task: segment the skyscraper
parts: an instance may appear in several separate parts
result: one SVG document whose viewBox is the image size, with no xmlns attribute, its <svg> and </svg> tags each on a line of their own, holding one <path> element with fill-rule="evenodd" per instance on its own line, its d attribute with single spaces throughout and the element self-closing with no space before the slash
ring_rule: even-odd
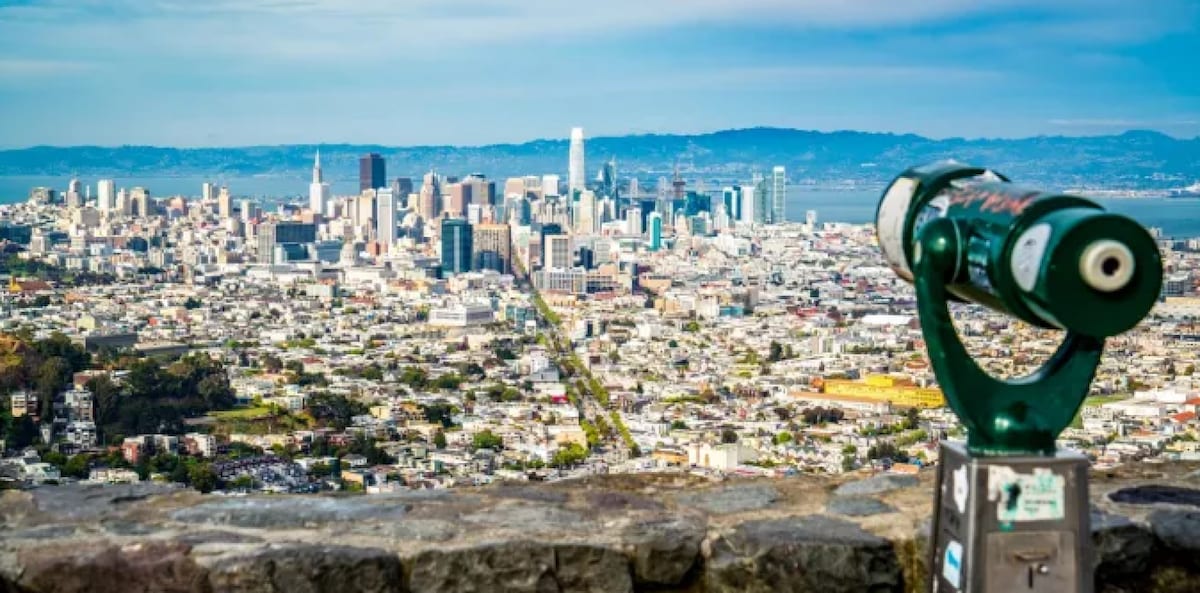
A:
<svg viewBox="0 0 1200 593">
<path fill-rule="evenodd" d="M 232 199 L 228 187 L 221 187 L 219 191 L 217 202 L 218 202 L 218 217 L 223 220 L 231 218 L 232 212 Z"/>
<path fill-rule="evenodd" d="M 82 206 L 83 193 L 81 180 L 76 179 L 71 179 L 68 186 L 68 190 L 65 197 L 65 203 L 68 208 L 78 208 Z"/>
<path fill-rule="evenodd" d="M 419 213 L 424 220 L 430 221 L 440 216 L 442 209 L 442 193 L 440 181 L 437 175 L 434 171 L 430 171 L 424 177 L 419 198 Z"/>
<path fill-rule="evenodd" d="M 446 198 L 444 204 L 444 209 L 451 217 L 460 217 L 465 215 L 467 208 L 473 201 L 473 185 L 466 182 L 456 182 L 448 185 L 446 189 Z"/>
<path fill-rule="evenodd" d="M 386 175 L 384 159 L 377 153 L 370 153 L 359 158 L 359 169 L 360 191 L 381 188 L 386 186 Z"/>
<path fill-rule="evenodd" d="M 543 175 L 541 182 L 541 186 L 542 194 L 544 198 L 559 196 L 559 181 L 560 179 L 558 175 Z"/>
<path fill-rule="evenodd" d="M 441 222 L 441 263 L 443 272 L 449 274 L 465 273 L 471 271 L 473 251 L 473 231 L 471 226 L 465 219 L 446 219 Z"/>
<path fill-rule="evenodd" d="M 273 264 L 277 263 L 275 247 L 279 245 L 296 245 L 315 242 L 316 233 L 316 225 L 289 221 L 262 223 L 256 230 L 256 258 L 259 263 Z"/>
<path fill-rule="evenodd" d="M 377 240 L 382 244 L 385 251 L 389 250 L 397 238 L 397 197 L 391 187 L 377 190 L 376 195 L 377 219 L 376 223 L 377 235 Z"/>
<path fill-rule="evenodd" d="M 474 270 L 494 270 L 503 274 L 508 273 L 510 269 L 511 257 L 511 240 L 510 227 L 506 224 L 487 223 L 474 226 L 473 249 Z"/>
<path fill-rule="evenodd" d="M 109 179 L 102 179 L 97 182 L 97 207 L 102 212 L 107 212 L 113 209 L 115 205 L 115 184 L 113 180 Z"/>
<path fill-rule="evenodd" d="M 582 192 L 585 188 L 584 137 L 582 128 L 576 127 L 571 129 L 569 149 L 568 192 L 568 198 L 573 201 L 576 190 Z"/>
<path fill-rule="evenodd" d="M 615 158 L 610 158 L 610 160 L 604 163 L 600 171 L 599 180 L 601 187 L 601 192 L 603 196 L 613 198 L 614 200 L 618 198 L 617 175 Z"/>
<path fill-rule="evenodd" d="M 309 188 L 310 200 L 310 208 L 314 214 L 325 215 L 330 196 L 330 188 L 328 184 L 323 181 L 323 176 L 320 163 L 320 154 L 318 149 L 315 154 L 312 175 L 312 181 Z"/>
<path fill-rule="evenodd" d="M 662 245 L 663 219 L 662 215 L 658 212 L 654 212 L 649 215 L 649 251 L 658 251 Z"/>
<path fill-rule="evenodd" d="M 771 218 L 770 222 L 774 224 L 780 224 L 785 222 L 785 217 L 784 210 L 786 197 L 787 181 L 785 167 L 781 166 L 775 166 L 772 171 L 770 190 Z"/>
<path fill-rule="evenodd" d="M 398 204 L 406 203 L 409 194 L 414 193 L 414 187 L 413 180 L 408 177 L 401 177 L 393 179 L 391 186 L 395 194 Z"/>
<path fill-rule="evenodd" d="M 573 253 L 571 241 L 571 236 L 561 234 L 545 235 L 545 252 L 543 256 L 543 269 L 567 269 L 573 266 Z"/>
<path fill-rule="evenodd" d="M 586 190 L 581 193 L 579 200 L 574 209 L 574 220 L 575 232 L 579 234 L 593 234 L 598 232 L 599 227 L 597 202 L 595 193 L 589 190 Z"/>
<path fill-rule="evenodd" d="M 210 203 L 216 199 L 215 186 L 212 182 L 204 182 L 202 185 L 202 201 L 206 203 Z"/>
</svg>

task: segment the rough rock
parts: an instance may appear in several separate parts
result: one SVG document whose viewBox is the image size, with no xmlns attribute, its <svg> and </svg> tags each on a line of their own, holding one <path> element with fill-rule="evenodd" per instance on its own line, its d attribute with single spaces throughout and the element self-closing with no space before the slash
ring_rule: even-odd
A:
<svg viewBox="0 0 1200 593">
<path fill-rule="evenodd" d="M 834 492 L 836 496 L 870 495 L 880 494 L 891 491 L 915 486 L 919 483 L 917 477 L 905 475 L 882 474 L 860 480 L 848 482 L 839 486 Z"/>
<path fill-rule="evenodd" d="M 879 476 L 851 482 L 819 476 L 713 481 L 685 474 L 599 476 L 563 482 L 363 496 L 254 496 L 225 498 L 162 486 L 110 487 L 69 485 L 0 494 L 0 593 L 39 593 L 65 591 L 144 592 L 404 591 L 413 593 L 602 592 L 892 592 L 926 592 L 932 471 L 916 477 Z M 1091 483 L 1097 593 L 1197 593 L 1200 589 L 1200 510 L 1180 504 L 1179 491 L 1147 486 L 1185 487 L 1192 468 L 1181 464 L 1134 464 L 1094 475 Z M 1153 493 L 1150 497 L 1128 498 L 1128 492 Z"/>
<path fill-rule="evenodd" d="M 700 547 L 705 535 L 705 526 L 698 518 L 676 517 L 658 521 L 649 521 L 628 526 L 621 537 L 632 563 L 633 577 L 637 583 L 655 585 L 678 585 L 684 582 L 698 563 Z"/>
<path fill-rule="evenodd" d="M 759 520 L 742 523 L 713 541 L 703 577 L 707 592 L 791 592 L 856 593 L 864 591 L 903 591 L 904 585 L 901 568 L 891 542 L 866 532 L 853 523 L 822 516 L 806 516 L 772 520 Z"/>
<path fill-rule="evenodd" d="M 837 515 L 856 517 L 862 517 L 895 512 L 894 508 L 873 497 L 863 496 L 839 496 L 831 499 L 826 506 L 827 512 Z"/>
<path fill-rule="evenodd" d="M 219 558 L 209 566 L 208 581 L 214 593 L 256 592 L 267 593 L 335 593 L 346 591 L 369 593 L 399 593 L 404 590 L 401 563 L 396 554 L 385 550 L 342 546 L 302 545 L 288 545 L 254 550 L 248 553 Z"/>
<path fill-rule="evenodd" d="M 51 591 L 59 593 L 187 593 L 205 590 L 206 573 L 189 554 L 189 545 L 169 542 L 149 542 L 127 545 L 104 544 L 96 545 L 59 544 L 31 549 L 18 554 L 23 571 L 16 584 L 29 591 Z"/>
<path fill-rule="evenodd" d="M 714 514 L 727 514 L 762 509 L 779 499 L 779 492 L 772 486 L 760 484 L 732 486 L 715 490 L 683 493 L 676 496 L 674 501 L 681 506 L 696 508 Z"/>
</svg>

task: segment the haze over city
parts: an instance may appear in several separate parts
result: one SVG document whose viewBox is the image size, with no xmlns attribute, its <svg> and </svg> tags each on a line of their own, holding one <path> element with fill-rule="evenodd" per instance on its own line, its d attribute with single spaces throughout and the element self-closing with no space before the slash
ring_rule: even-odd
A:
<svg viewBox="0 0 1200 593">
<path fill-rule="evenodd" d="M 765 125 L 810 129 L 912 132 L 936 137 L 1114 133 L 1139 127 L 1190 138 L 1200 133 L 1200 79 L 1192 75 L 1191 61 L 1200 51 L 1196 0 L 1123 1 L 937 0 L 690 2 L 433 1 L 227 0 L 188 3 L 168 0 L 4 0 L 0 5 L 0 99 L 8 116 L 0 120 L 0 144 L 217 146 L 330 142 L 473 145 L 560 137 L 569 126 L 586 125 L 592 137 L 644 132 L 686 133 Z"/>
</svg>

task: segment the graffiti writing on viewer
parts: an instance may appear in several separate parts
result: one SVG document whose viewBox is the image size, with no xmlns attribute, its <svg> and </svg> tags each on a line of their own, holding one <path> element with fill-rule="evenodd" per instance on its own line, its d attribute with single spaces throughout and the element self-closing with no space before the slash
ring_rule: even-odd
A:
<svg viewBox="0 0 1200 593">
<path fill-rule="evenodd" d="M 1015 215 L 1019 214 L 1037 198 L 1039 192 L 1033 191 L 1018 195 L 1007 194 L 973 188 L 959 188 L 948 193 L 950 207 L 958 206 L 970 208 L 975 207 L 981 212 L 988 212 Z"/>
</svg>

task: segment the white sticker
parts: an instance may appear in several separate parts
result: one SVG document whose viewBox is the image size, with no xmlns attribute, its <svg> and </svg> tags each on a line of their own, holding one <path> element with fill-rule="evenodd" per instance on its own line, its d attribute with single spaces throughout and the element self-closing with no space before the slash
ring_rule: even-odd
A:
<svg viewBox="0 0 1200 593">
<path fill-rule="evenodd" d="M 962 565 L 963 551 L 962 545 L 954 539 L 948 542 L 945 551 L 942 566 L 942 577 L 956 589 L 961 588 Z"/>
<path fill-rule="evenodd" d="M 1052 232 L 1052 227 L 1047 223 L 1041 223 L 1031 227 L 1019 236 L 1010 256 L 1010 265 L 1014 280 L 1021 289 L 1028 292 L 1034 288 Z"/>
<path fill-rule="evenodd" d="M 994 466 L 989 468 L 988 491 L 988 500 L 997 502 L 997 521 L 1004 522 L 1039 521 L 1062 519 L 1065 515 L 1065 477 L 1054 474 L 1049 468 L 1034 468 L 1032 474 L 1021 474 L 1006 466 Z"/>
<path fill-rule="evenodd" d="M 967 500 L 969 493 L 969 486 L 967 476 L 967 469 L 965 464 L 953 472 L 953 499 L 960 515 L 965 513 Z"/>
<path fill-rule="evenodd" d="M 895 180 L 882 198 L 877 217 L 877 230 L 881 251 L 892 268 L 903 278 L 912 281 L 913 276 L 906 260 L 903 241 L 905 225 L 910 204 L 917 187 L 917 180 L 901 176 Z"/>
</svg>

